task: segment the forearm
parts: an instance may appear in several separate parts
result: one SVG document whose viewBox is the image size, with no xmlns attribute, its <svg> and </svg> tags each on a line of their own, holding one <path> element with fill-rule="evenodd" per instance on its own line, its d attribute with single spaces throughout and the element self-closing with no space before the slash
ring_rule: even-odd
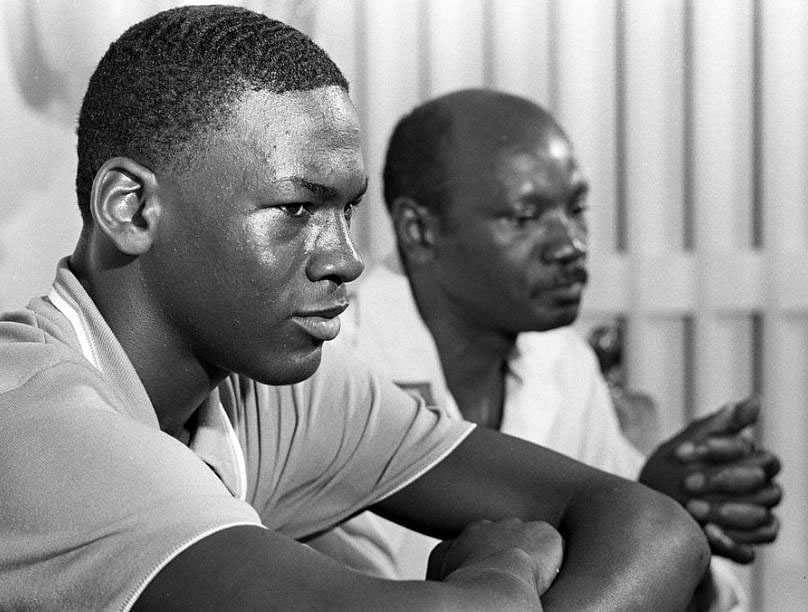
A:
<svg viewBox="0 0 808 612">
<path fill-rule="evenodd" d="M 570 500 L 560 528 L 566 539 L 565 560 L 561 573 L 543 599 L 546 609 L 605 610 L 682 610 L 686 608 L 697 585 L 703 577 L 709 562 L 709 549 L 698 525 L 673 500 L 635 483 L 616 479 L 605 483 L 599 478 L 597 483 L 576 493 Z"/>
<path fill-rule="evenodd" d="M 674 501 L 639 484 L 595 470 L 552 451 L 479 427 L 444 461 L 415 482 L 378 505 L 376 510 L 388 517 L 440 538 L 453 538 L 466 524 L 479 519 L 500 520 L 513 516 L 524 520 L 542 520 L 562 529 L 566 544 L 561 573 L 544 600 L 548 609 L 631 609 L 637 605 L 645 609 L 683 609 L 707 566 L 708 553 L 703 535 L 693 520 Z"/>
<path fill-rule="evenodd" d="M 535 601 L 523 596 L 523 585 L 517 584 L 512 576 L 499 572 L 489 571 L 459 570 L 444 581 L 395 581 L 372 578 L 359 574 L 353 576 L 357 581 L 334 588 L 330 584 L 328 588 L 318 587 L 320 594 L 307 594 L 305 604 L 299 609 L 337 611 L 342 610 L 349 612 L 356 610 L 384 610 L 388 612 L 410 612 L 414 610 L 449 612 L 489 612 L 493 610 L 536 612 Z"/>
<path fill-rule="evenodd" d="M 526 596 L 526 585 L 507 572 L 491 569 L 464 568 L 456 571 L 442 581 L 396 581 L 379 579 L 352 572 L 350 583 L 346 584 L 343 576 L 336 582 L 317 587 L 320 592 L 316 595 L 308 594 L 306 604 L 300 609 L 351 612 L 355 610 L 384 610 L 388 612 L 410 612 L 414 610 L 450 612 L 488 612 L 495 610 L 535 612 L 537 599 Z M 340 569 L 340 573 L 349 570 Z"/>
<path fill-rule="evenodd" d="M 233 527 L 208 536 L 186 549 L 157 574 L 132 608 L 134 612 L 157 610 L 168 612 L 235 612 L 243 610 L 384 610 L 390 612 L 418 610 L 453 611 L 536 610 L 537 595 L 526 582 L 528 577 L 517 555 L 513 563 L 496 560 L 453 572 L 442 581 L 393 581 L 380 579 L 352 571 L 303 545 L 273 532 L 255 527 Z"/>
</svg>

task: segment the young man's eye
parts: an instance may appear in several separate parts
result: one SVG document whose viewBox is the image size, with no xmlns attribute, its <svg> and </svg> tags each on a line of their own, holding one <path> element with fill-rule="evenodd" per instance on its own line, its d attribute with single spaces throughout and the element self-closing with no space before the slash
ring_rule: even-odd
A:
<svg viewBox="0 0 808 612">
<path fill-rule="evenodd" d="M 286 214 L 291 217 L 298 218 L 303 217 L 310 213 L 309 207 L 305 204 L 289 204 L 279 206 L 280 209 Z"/>
<path fill-rule="evenodd" d="M 355 201 L 348 203 L 344 208 L 343 212 L 344 216 L 347 221 L 351 221 L 351 220 L 356 212 L 357 207 L 361 204 L 361 200 L 355 200 Z"/>
</svg>

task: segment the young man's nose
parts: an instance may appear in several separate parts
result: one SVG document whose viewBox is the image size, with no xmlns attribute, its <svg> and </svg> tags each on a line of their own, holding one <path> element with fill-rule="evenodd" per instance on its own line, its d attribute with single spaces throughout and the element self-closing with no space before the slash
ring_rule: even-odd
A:
<svg viewBox="0 0 808 612">
<path fill-rule="evenodd" d="M 330 279 L 339 284 L 356 280 L 365 268 L 361 256 L 355 246 L 350 234 L 350 229 L 347 221 L 342 216 L 328 223 L 318 237 L 314 254 L 310 257 L 307 273 L 311 281 Z"/>
</svg>

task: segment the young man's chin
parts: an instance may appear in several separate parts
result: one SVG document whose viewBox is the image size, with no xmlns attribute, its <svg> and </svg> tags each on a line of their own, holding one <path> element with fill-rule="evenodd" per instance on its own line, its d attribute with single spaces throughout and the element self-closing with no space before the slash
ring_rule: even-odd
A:
<svg viewBox="0 0 808 612">
<path fill-rule="evenodd" d="M 322 344 L 303 354 L 283 355 L 279 353 L 275 355 L 272 363 L 267 364 L 263 371 L 247 374 L 252 378 L 262 383 L 270 385 L 283 385 L 299 383 L 311 377 L 319 367 L 322 359 Z"/>
</svg>

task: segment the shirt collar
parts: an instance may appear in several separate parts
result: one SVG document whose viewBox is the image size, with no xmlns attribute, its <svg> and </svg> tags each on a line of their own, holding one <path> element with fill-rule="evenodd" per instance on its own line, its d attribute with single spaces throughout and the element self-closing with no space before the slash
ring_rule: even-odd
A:
<svg viewBox="0 0 808 612">
<path fill-rule="evenodd" d="M 374 276 L 374 284 L 366 289 L 363 297 L 371 299 L 368 308 L 384 309 L 386 322 L 384 326 L 364 331 L 368 336 L 380 339 L 378 343 L 395 348 L 386 358 L 393 370 L 394 379 L 413 381 L 424 379 L 433 382 L 443 410 L 452 417 L 460 419 L 462 415 L 446 383 L 436 346 L 430 332 L 418 313 L 409 282 L 397 253 L 390 253 L 367 277 Z M 563 338 L 560 332 L 521 333 L 506 360 L 506 390 L 502 418 L 501 431 L 523 437 L 543 436 L 563 404 L 552 382 L 555 378 L 552 368 L 560 351 Z M 379 318 L 369 313 L 363 320 L 371 325 Z"/>
<path fill-rule="evenodd" d="M 49 301 L 64 315 L 72 327 L 82 354 L 112 385 L 121 399 L 127 415 L 148 426 L 159 428 L 156 414 L 145 389 L 128 357 L 89 295 L 69 268 L 68 258 L 59 261 L 55 280 L 48 295 Z M 244 456 L 235 431 L 215 391 L 199 409 L 196 429 L 192 434 L 189 446 L 193 452 L 209 465 L 232 494 L 240 499 L 245 499 L 247 478 Z"/>
</svg>

